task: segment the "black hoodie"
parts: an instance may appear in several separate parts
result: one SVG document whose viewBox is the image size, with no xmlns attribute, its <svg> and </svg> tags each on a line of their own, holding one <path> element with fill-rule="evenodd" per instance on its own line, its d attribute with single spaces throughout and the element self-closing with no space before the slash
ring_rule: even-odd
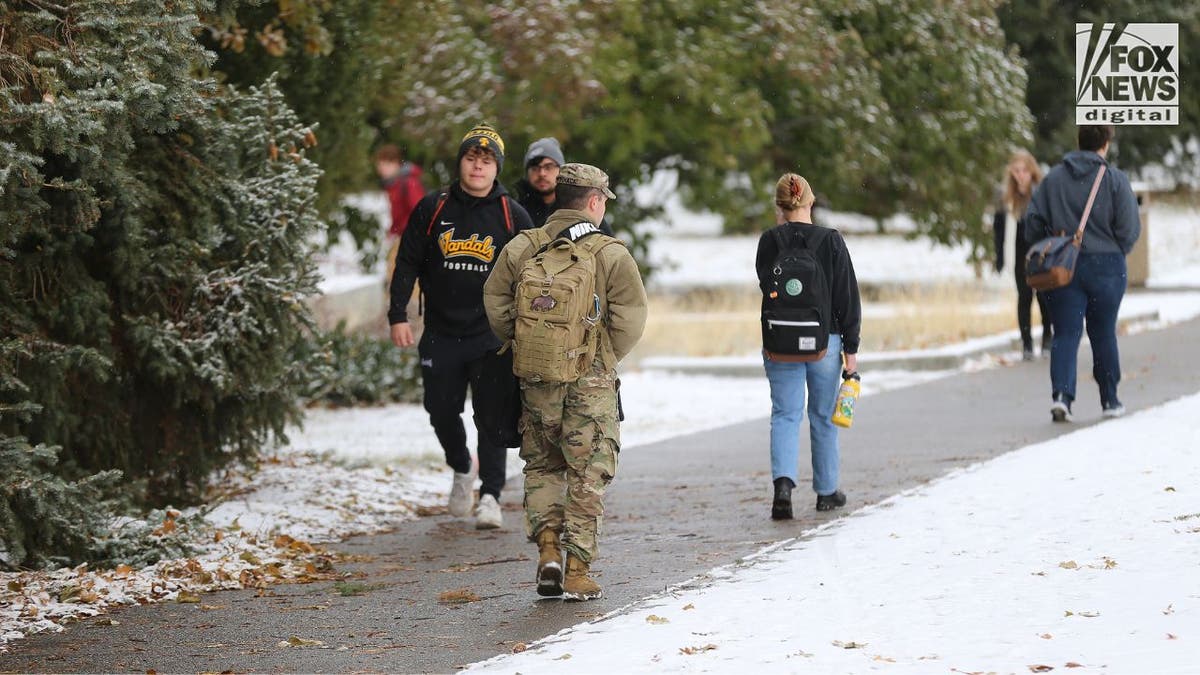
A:
<svg viewBox="0 0 1200 675">
<path fill-rule="evenodd" d="M 487 197 L 474 197 L 465 192 L 456 180 L 446 191 L 432 193 L 423 198 L 413 210 L 401 240 L 390 288 L 391 296 L 388 318 L 390 324 L 408 322 L 407 305 L 418 278 L 424 295 L 426 328 L 440 334 L 461 337 L 475 336 L 491 331 L 482 302 L 482 289 L 500 250 L 517 232 L 534 227 L 528 214 L 496 181 Z"/>
</svg>

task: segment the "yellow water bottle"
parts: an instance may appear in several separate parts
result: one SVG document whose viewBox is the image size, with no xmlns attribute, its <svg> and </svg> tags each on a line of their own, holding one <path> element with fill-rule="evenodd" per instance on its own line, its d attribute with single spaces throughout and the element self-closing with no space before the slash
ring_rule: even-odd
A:
<svg viewBox="0 0 1200 675">
<path fill-rule="evenodd" d="M 839 391 L 832 419 L 833 424 L 848 429 L 852 424 L 855 404 L 861 390 L 860 377 L 857 372 L 848 372 L 843 370 L 843 382 Z"/>
</svg>

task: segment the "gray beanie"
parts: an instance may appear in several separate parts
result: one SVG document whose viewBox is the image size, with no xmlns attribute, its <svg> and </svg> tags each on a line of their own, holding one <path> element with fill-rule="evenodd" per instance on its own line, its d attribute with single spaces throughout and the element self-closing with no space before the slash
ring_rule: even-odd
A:
<svg viewBox="0 0 1200 675">
<path fill-rule="evenodd" d="M 543 158 L 548 158 L 556 162 L 560 167 L 566 163 L 558 141 L 553 137 L 544 137 L 533 142 L 529 147 L 525 155 L 524 162 L 526 169 L 537 160 Z"/>
</svg>

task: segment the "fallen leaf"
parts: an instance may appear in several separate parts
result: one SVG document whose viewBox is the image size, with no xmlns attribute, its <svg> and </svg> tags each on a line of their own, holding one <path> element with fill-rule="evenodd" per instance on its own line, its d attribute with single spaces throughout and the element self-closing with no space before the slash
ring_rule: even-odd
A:
<svg viewBox="0 0 1200 675">
<path fill-rule="evenodd" d="M 296 647 L 319 646 L 324 646 L 325 643 L 321 641 L 313 639 L 306 639 L 295 636 L 291 636 L 285 641 L 281 641 L 279 644 L 280 647 Z"/>
<path fill-rule="evenodd" d="M 560 661 L 558 660 L 569 660 L 573 656 L 569 653 L 564 653 L 564 654 L 552 660 Z"/>
<path fill-rule="evenodd" d="M 1162 611 L 1162 614 L 1167 615 L 1173 614 L 1174 610 L 1173 609 L 1173 603 L 1168 605 L 1166 609 Z"/>
<path fill-rule="evenodd" d="M 895 663 L 897 661 L 893 658 L 887 657 L 880 655 L 876 655 L 873 660 L 875 661 L 879 661 L 891 663 Z"/>
<path fill-rule="evenodd" d="M 480 601 L 483 599 L 468 588 L 462 588 L 443 592 L 438 595 L 438 602 L 442 604 L 463 604 Z"/>
<path fill-rule="evenodd" d="M 513 645 L 512 649 L 512 653 L 520 653 L 525 651 L 529 648 L 524 642 L 518 642 Z"/>
<path fill-rule="evenodd" d="M 151 533 L 157 536 L 161 536 L 175 532 L 177 528 L 175 520 L 172 518 L 168 517 L 162 524 Z"/>
<path fill-rule="evenodd" d="M 651 624 L 660 625 L 669 623 L 669 620 L 666 618 L 652 614 L 647 616 L 645 620 L 646 622 Z"/>
<path fill-rule="evenodd" d="M 695 609 L 694 604 L 690 603 L 686 605 L 681 609 L 685 610 L 690 610 Z"/>
<path fill-rule="evenodd" d="M 1099 612 L 1085 611 L 1083 612 L 1079 612 L 1078 615 L 1084 617 L 1090 618 L 1094 618 L 1100 616 Z"/>
<path fill-rule="evenodd" d="M 133 567 L 127 564 L 119 564 L 114 570 L 114 574 L 119 577 L 126 577 L 134 571 Z"/>
<path fill-rule="evenodd" d="M 843 642 L 839 640 L 836 640 L 831 643 L 835 646 L 840 647 L 844 649 L 856 649 L 861 648 L 867 646 L 867 643 L 860 643 L 852 641 L 848 642 Z"/>
<path fill-rule="evenodd" d="M 243 561 L 255 566 L 258 566 L 262 564 L 260 559 L 251 551 L 244 551 L 239 555 L 239 559 L 243 560 Z"/>
<path fill-rule="evenodd" d="M 716 645 L 711 643 L 702 646 L 684 647 L 679 649 L 679 653 L 686 655 L 692 655 L 718 649 Z"/>
<path fill-rule="evenodd" d="M 1046 639 L 1048 640 L 1053 638 L 1052 634 L 1046 633 L 1039 635 L 1042 639 Z"/>
<path fill-rule="evenodd" d="M 121 624 L 118 620 L 107 617 L 103 617 L 96 620 L 93 625 L 108 626 L 117 626 Z"/>
<path fill-rule="evenodd" d="M 1069 617 L 1074 615 L 1074 613 L 1069 610 L 1068 610 L 1066 611 L 1065 612 L 1064 617 Z"/>
<path fill-rule="evenodd" d="M 1117 567 L 1118 563 L 1113 559 L 1104 556 L 1104 569 L 1112 569 Z"/>
<path fill-rule="evenodd" d="M 199 607 L 200 610 L 205 611 L 210 611 L 219 610 L 225 607 L 221 605 L 215 605 L 201 604 Z"/>
<path fill-rule="evenodd" d="M 1076 662 L 1067 662 L 1064 666 L 1064 667 L 1069 668 L 1079 668 L 1084 667 L 1083 665 Z"/>
<path fill-rule="evenodd" d="M 1054 668 L 1051 666 L 1039 664 L 1037 665 L 1029 665 L 1028 667 L 1031 672 L 1038 673 L 1042 673 L 1052 671 Z"/>
<path fill-rule="evenodd" d="M 177 596 L 176 601 L 179 603 L 200 603 L 200 598 L 199 594 L 185 590 L 180 590 Z"/>
<path fill-rule="evenodd" d="M 1175 492 L 1176 490 L 1175 488 L 1171 486 L 1167 486 L 1164 490 L 1164 491 L 1169 492 Z"/>
<path fill-rule="evenodd" d="M 1167 633 L 1166 635 L 1168 640 L 1174 640 L 1178 639 L 1177 636 L 1171 633 Z"/>
<path fill-rule="evenodd" d="M 1075 561 L 1072 560 L 1059 563 L 1059 567 L 1065 569 L 1078 569 L 1078 565 Z"/>
</svg>

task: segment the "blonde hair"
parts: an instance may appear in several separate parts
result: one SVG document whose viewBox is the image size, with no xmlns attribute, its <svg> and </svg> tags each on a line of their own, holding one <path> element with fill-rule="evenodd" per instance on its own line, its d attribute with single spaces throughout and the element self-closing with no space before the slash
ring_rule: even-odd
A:
<svg viewBox="0 0 1200 675">
<path fill-rule="evenodd" d="M 1034 156 L 1028 151 L 1022 149 L 1014 152 L 1005 168 L 1005 190 L 1003 199 L 1004 205 L 1014 219 L 1019 219 L 1024 215 L 1035 187 L 1042 181 L 1042 172 Z M 1022 163 L 1031 174 L 1027 193 L 1021 193 L 1020 188 L 1012 174 L 1012 167 Z"/>
<path fill-rule="evenodd" d="M 785 173 L 779 180 L 776 185 L 774 202 L 776 206 L 785 211 L 792 211 L 812 205 L 815 200 L 814 194 L 807 180 L 798 174 L 792 173 Z"/>
</svg>

